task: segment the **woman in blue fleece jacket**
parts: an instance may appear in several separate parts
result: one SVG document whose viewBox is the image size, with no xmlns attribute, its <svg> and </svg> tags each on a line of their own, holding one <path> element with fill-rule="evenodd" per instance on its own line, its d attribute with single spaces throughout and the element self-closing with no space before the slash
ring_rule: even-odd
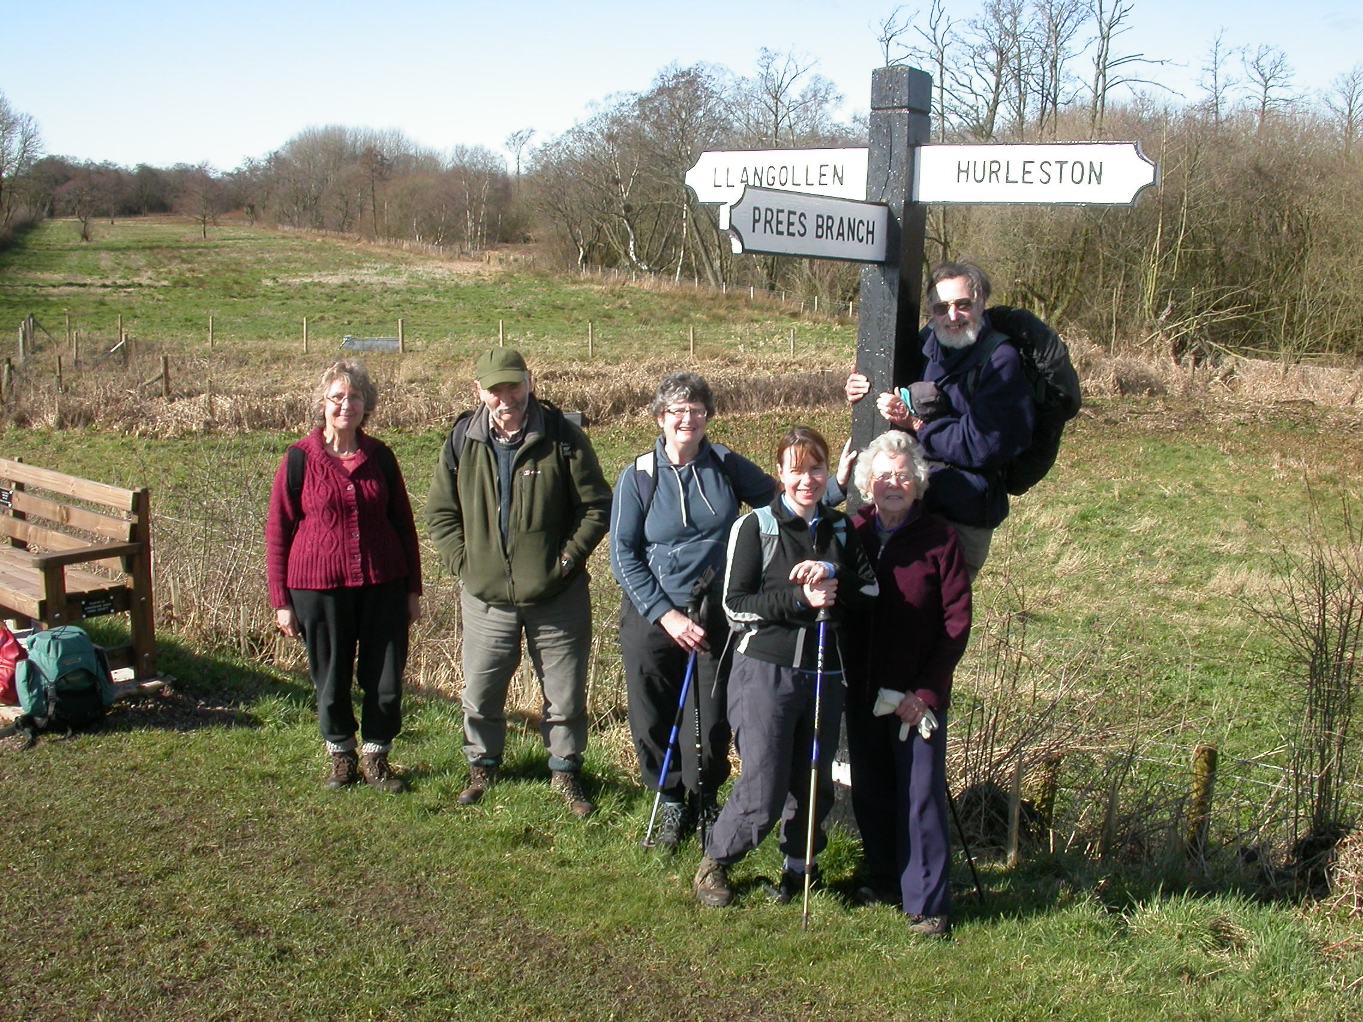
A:
<svg viewBox="0 0 1363 1022">
<path fill-rule="evenodd" d="M 706 438 L 714 412 L 714 398 L 706 380 L 693 372 L 676 372 L 662 379 L 650 408 L 661 430 L 654 448 L 625 467 L 616 486 L 610 534 L 611 568 L 623 591 L 620 635 L 627 685 L 630 724 L 644 786 L 656 790 L 690 654 L 697 654 L 694 682 L 699 698 L 703 737 L 699 768 L 696 760 L 694 702 L 689 696 L 678 757 L 675 751 L 661 785 L 660 825 L 656 840 L 664 848 L 675 849 L 702 813 L 714 819 L 716 791 L 729 775 L 730 730 L 726 713 L 727 660 L 721 661 L 728 634 L 722 606 L 721 588 L 726 539 L 743 503 L 762 507 L 776 496 L 776 481 L 751 461 Z"/>
</svg>

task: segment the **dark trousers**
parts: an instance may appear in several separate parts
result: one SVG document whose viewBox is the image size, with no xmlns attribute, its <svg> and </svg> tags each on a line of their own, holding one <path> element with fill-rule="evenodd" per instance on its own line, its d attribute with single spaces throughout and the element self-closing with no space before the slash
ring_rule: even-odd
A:
<svg viewBox="0 0 1363 1022">
<path fill-rule="evenodd" d="M 400 731 L 402 682 L 408 648 L 409 611 L 406 579 L 381 584 L 328 590 L 290 590 L 293 608 L 303 633 L 316 699 L 320 729 L 324 741 L 343 744 L 354 738 L 357 728 L 351 698 L 352 683 L 357 682 L 363 693 L 362 740 L 387 746 Z"/>
<path fill-rule="evenodd" d="M 627 684 L 629 721 L 643 785 L 656 791 L 671 729 L 675 721 L 689 655 L 674 643 L 661 624 L 650 624 L 626 597 L 621 600 L 620 639 Z M 727 713 L 728 657 L 721 661 L 730 632 L 718 598 L 708 601 L 707 621 L 703 622 L 710 651 L 698 653 L 678 738 L 662 788 L 665 797 L 681 802 L 686 790 L 697 792 L 696 701 L 699 697 L 701 727 L 701 778 L 706 797 L 712 799 L 730 773 L 728 754 L 731 736 Z"/>
<path fill-rule="evenodd" d="M 732 864 L 759 845 L 778 820 L 781 824 L 780 849 L 788 858 L 805 859 L 809 810 L 810 776 L 815 710 L 815 675 L 753 659 L 736 652 L 729 682 L 729 716 L 743 766 L 729 798 L 709 834 L 706 852 L 719 863 Z M 834 802 L 831 762 L 838 743 L 845 691 L 841 677 L 824 675 L 821 688 L 814 855 L 826 845 L 823 823 Z"/>
<path fill-rule="evenodd" d="M 950 846 L 946 784 L 946 713 L 935 711 L 940 726 L 926 742 L 914 728 L 904 742 L 899 740 L 900 719 L 894 715 L 873 717 L 868 699 L 859 694 L 848 697 L 847 725 L 853 811 L 862 837 L 866 878 L 875 886 L 899 886 L 903 911 L 908 915 L 947 916 L 950 910 L 949 872 Z"/>
</svg>

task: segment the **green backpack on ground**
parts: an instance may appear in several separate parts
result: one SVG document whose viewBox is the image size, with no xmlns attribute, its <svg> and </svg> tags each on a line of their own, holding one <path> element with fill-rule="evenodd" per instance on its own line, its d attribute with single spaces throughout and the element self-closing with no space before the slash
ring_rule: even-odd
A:
<svg viewBox="0 0 1363 1022">
<path fill-rule="evenodd" d="M 28 658 L 17 665 L 16 680 L 22 708 L 40 726 L 49 729 L 72 729 L 88 727 L 101 721 L 113 701 L 114 691 L 105 656 L 82 628 L 68 625 L 37 632 L 26 640 Z"/>
</svg>

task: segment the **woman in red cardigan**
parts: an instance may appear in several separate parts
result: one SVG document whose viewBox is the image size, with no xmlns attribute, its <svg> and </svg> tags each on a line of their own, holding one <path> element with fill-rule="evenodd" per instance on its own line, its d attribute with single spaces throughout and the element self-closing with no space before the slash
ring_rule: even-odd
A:
<svg viewBox="0 0 1363 1022">
<path fill-rule="evenodd" d="M 394 794 L 406 787 L 390 768 L 388 754 L 401 725 L 402 676 L 407 655 L 409 625 L 420 618 L 421 574 L 418 541 L 406 487 L 391 450 L 361 430 L 377 403 L 377 391 L 362 363 L 340 360 L 324 372 L 315 393 L 316 429 L 290 447 L 274 478 L 266 529 L 268 587 L 280 630 L 287 636 L 304 638 L 315 692 L 321 732 L 331 759 L 326 786 L 336 790 L 363 779 L 375 789 Z M 357 755 L 355 717 L 351 701 L 352 681 L 357 681 L 363 693 L 361 747 Z"/>
</svg>

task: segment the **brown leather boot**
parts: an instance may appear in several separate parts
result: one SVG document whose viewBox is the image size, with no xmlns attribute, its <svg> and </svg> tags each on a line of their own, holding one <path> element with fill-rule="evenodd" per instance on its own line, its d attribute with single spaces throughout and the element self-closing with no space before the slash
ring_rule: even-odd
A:
<svg viewBox="0 0 1363 1022">
<path fill-rule="evenodd" d="M 489 787 L 496 783 L 498 771 L 496 767 L 475 765 L 470 765 L 468 786 L 458 795 L 457 801 L 462 805 L 473 805 L 480 801 Z"/>
<path fill-rule="evenodd" d="M 575 771 L 564 771 L 556 770 L 551 773 L 550 787 L 564 798 L 573 813 L 581 819 L 587 819 L 595 810 L 595 805 L 588 798 L 582 785 L 580 774 Z"/>
<path fill-rule="evenodd" d="M 369 786 L 383 793 L 394 794 L 404 791 L 406 787 L 405 782 L 393 772 L 389 764 L 387 752 L 364 753 L 360 761 L 360 771 Z"/>
<path fill-rule="evenodd" d="M 733 900 L 734 892 L 729 881 L 726 866 L 706 855 L 702 859 L 693 882 L 693 890 L 696 898 L 704 907 L 717 908 L 727 907 Z"/>
<path fill-rule="evenodd" d="M 325 780 L 325 786 L 331 790 L 338 790 L 356 783 L 359 779 L 357 753 L 351 750 L 340 752 L 332 752 L 329 772 Z"/>
</svg>

